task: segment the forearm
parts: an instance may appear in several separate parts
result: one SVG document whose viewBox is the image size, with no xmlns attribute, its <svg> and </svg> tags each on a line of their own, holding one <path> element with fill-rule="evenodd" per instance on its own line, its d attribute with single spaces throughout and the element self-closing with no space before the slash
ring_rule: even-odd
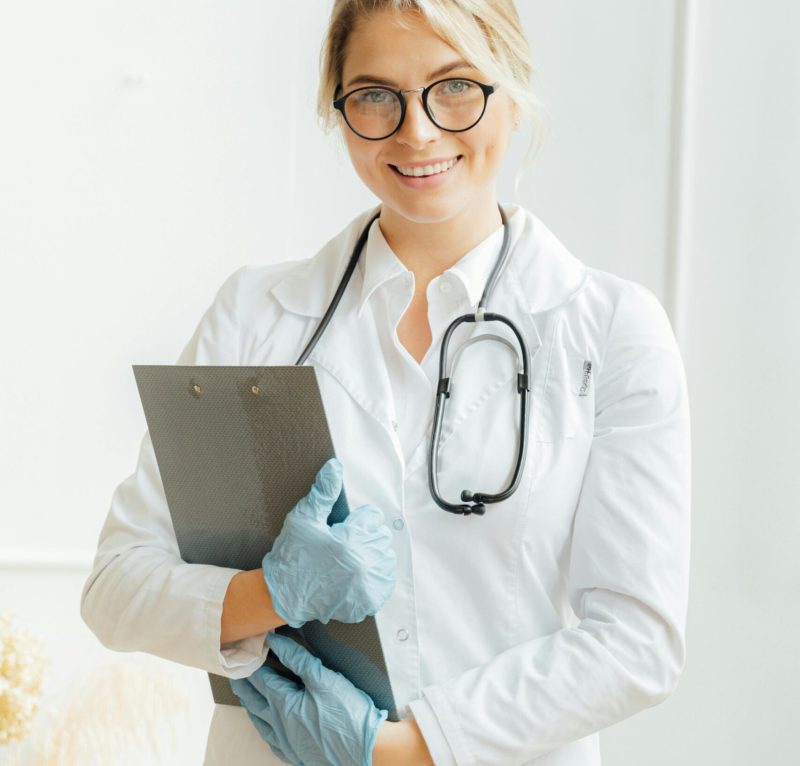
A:
<svg viewBox="0 0 800 766">
<path fill-rule="evenodd" d="M 373 766 L 432 766 L 432 759 L 420 730 L 413 717 L 396 722 L 385 721 L 381 724 L 373 751 Z"/>
<path fill-rule="evenodd" d="M 285 620 L 274 611 L 270 594 L 263 576 L 263 568 L 239 572 L 231 580 L 224 598 L 221 620 L 221 631 L 220 642 L 223 644 L 267 632 L 285 624 Z"/>
</svg>

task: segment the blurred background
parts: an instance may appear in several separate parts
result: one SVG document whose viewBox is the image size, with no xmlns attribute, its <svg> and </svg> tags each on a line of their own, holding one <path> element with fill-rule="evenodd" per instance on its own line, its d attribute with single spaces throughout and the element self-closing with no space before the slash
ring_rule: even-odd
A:
<svg viewBox="0 0 800 766">
<path fill-rule="evenodd" d="M 128 744 L 96 762 L 76 755 L 75 763 L 201 764 L 212 703 L 206 673 L 140 654 L 107 652 L 79 618 L 79 599 L 113 490 L 133 470 L 145 423 L 131 364 L 173 364 L 224 278 L 241 265 L 310 257 L 359 212 L 377 203 L 356 175 L 333 135 L 324 136 L 314 117 L 319 50 L 331 0 L 276 0 L 120 2 L 35 0 L 0 4 L 0 347 L 0 608 L 40 640 L 52 663 L 26 749 L 0 745 L 0 763 L 39 763 L 33 752 L 66 721 L 105 731 L 122 724 L 111 713 L 138 699 L 139 720 Z M 601 733 L 606 766 L 728 766 L 796 763 L 797 690 L 800 686 L 800 610 L 798 432 L 800 229 L 800 4 L 787 0 L 517 0 L 538 70 L 532 85 L 549 112 L 549 132 L 539 156 L 514 195 L 512 178 L 528 144 L 524 130 L 518 131 L 499 184 L 499 200 L 528 206 L 584 262 L 644 284 L 663 300 L 683 351 L 690 389 L 693 444 L 692 583 L 686 670 L 675 693 L 664 702 Z"/>
</svg>

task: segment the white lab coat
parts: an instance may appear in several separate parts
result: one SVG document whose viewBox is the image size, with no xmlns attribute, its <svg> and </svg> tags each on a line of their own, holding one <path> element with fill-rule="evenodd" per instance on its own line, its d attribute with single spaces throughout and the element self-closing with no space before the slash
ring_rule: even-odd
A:
<svg viewBox="0 0 800 766">
<path fill-rule="evenodd" d="M 456 516 L 440 510 L 431 499 L 427 483 L 427 439 L 406 463 L 395 427 L 392 387 L 369 310 L 359 315 L 361 273 L 357 268 L 334 317 L 308 361 L 315 367 L 351 507 L 370 502 L 383 510 L 393 533 L 398 565 L 396 590 L 376 618 L 395 696 L 403 716 L 415 715 L 437 766 L 598 766 L 600 730 L 665 699 L 674 689 L 684 665 L 690 542 L 690 429 L 686 379 L 678 347 L 664 308 L 647 288 L 576 260 L 531 211 L 511 205 L 512 254 L 490 300 L 490 309 L 508 315 L 525 333 L 532 357 L 530 439 L 522 481 L 510 500 L 487 507 L 486 516 Z M 237 570 L 185 563 L 180 558 L 149 436 L 145 432 L 136 471 L 116 488 L 81 602 L 81 616 L 106 647 L 122 651 L 138 650 L 233 678 L 249 676 L 266 658 L 265 634 L 219 646 L 221 606 L 230 579 Z M 177 364 L 292 365 L 323 315 L 357 237 L 376 209 L 364 211 L 309 260 L 241 267 L 223 283 Z M 507 485 L 516 449 L 518 400 L 512 356 L 490 342 L 471 345 L 459 362 L 440 443 L 440 489 L 455 500 L 462 488 L 495 491 Z M 281 764 L 239 707 L 215 706 L 206 752 L 205 766 Z M 497 323 L 473 323 L 461 339 L 486 330 L 514 337 Z"/>
</svg>

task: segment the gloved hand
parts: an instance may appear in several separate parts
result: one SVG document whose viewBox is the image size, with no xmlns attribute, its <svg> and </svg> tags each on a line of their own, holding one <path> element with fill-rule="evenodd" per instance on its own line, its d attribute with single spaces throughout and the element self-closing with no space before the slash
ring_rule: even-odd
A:
<svg viewBox="0 0 800 766">
<path fill-rule="evenodd" d="M 387 717 L 387 711 L 377 708 L 368 695 L 356 687 L 342 675 L 325 667 L 320 660 L 290 638 L 270 631 L 267 642 L 284 665 L 302 679 L 304 687 L 284 677 L 265 664 L 245 679 L 229 679 L 230 684 L 259 733 L 279 758 L 296 766 L 372 766 L 372 753 L 380 725 Z"/>
<path fill-rule="evenodd" d="M 343 522 L 328 526 L 326 520 L 341 491 L 343 467 L 339 459 L 331 458 L 320 468 L 310 492 L 298 502 L 285 518 L 282 528 L 271 549 L 262 559 L 263 574 L 272 599 L 273 609 L 292 627 L 299 628 L 304 622 L 315 619 L 325 623 L 332 619 L 343 622 L 354 623 L 376 613 L 390 596 L 394 588 L 396 555 L 392 546 L 392 533 L 384 523 L 382 512 L 375 506 L 363 505 L 350 512 Z"/>
</svg>

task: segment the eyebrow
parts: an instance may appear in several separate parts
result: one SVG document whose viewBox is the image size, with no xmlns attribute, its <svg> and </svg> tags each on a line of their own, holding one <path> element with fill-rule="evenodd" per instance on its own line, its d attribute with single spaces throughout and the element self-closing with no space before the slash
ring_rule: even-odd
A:
<svg viewBox="0 0 800 766">
<path fill-rule="evenodd" d="M 474 68 L 470 63 L 463 59 L 459 59 L 443 66 L 430 73 L 427 77 L 428 81 L 445 74 L 453 70 L 461 68 Z M 365 74 L 366 75 L 360 75 L 350 80 L 344 88 L 348 88 L 355 84 L 364 83 L 373 83 L 393 87 L 398 87 L 396 83 L 387 79 Z"/>
</svg>

